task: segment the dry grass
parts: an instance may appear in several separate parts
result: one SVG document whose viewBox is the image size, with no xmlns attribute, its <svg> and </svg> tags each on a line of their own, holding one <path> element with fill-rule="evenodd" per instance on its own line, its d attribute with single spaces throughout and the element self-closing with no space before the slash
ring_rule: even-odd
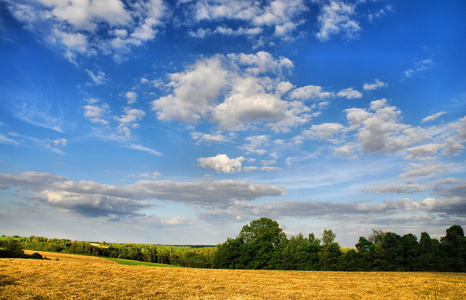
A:
<svg viewBox="0 0 466 300">
<path fill-rule="evenodd" d="M 59 261 L 50 261 L 15 259 L 0 259 L 0 299 L 466 299 L 466 274 L 438 273 L 388 273 L 384 272 L 368 273 L 276 271 L 259 271 L 158 268 L 142 266 L 126 266 L 113 263 L 107 260 L 90 257 L 68 255 L 59 257 Z M 52 255 L 45 254 L 50 259 Z"/>
</svg>

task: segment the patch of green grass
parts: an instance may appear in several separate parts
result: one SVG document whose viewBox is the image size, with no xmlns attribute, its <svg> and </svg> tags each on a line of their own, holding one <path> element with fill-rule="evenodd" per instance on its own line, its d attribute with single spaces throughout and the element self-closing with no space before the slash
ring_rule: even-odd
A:
<svg viewBox="0 0 466 300">
<path fill-rule="evenodd" d="M 122 265 L 142 265 L 154 267 L 164 267 L 175 268 L 179 268 L 179 266 L 163 264 L 160 264 L 148 262 L 144 262 L 129 260 L 112 258 L 104 257 L 104 258 Z"/>
<path fill-rule="evenodd" d="M 6 240 L 11 237 L 9 236 L 0 236 L 0 240 Z M 14 241 L 15 240 L 17 241 L 21 239 L 18 237 L 14 237 L 16 236 L 12 237 Z"/>
</svg>

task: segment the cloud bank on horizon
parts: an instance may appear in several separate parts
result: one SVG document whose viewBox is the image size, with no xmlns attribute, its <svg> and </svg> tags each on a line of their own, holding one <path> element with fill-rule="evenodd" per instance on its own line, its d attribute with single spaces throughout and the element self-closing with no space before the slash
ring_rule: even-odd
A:
<svg viewBox="0 0 466 300">
<path fill-rule="evenodd" d="M 263 216 L 277 219 L 288 234 L 313 232 L 319 234 L 325 229 L 333 229 L 341 245 L 354 246 L 359 236 L 367 236 L 372 228 L 415 234 L 426 231 L 435 236 L 443 236 L 445 229 L 454 224 L 466 225 L 466 181 L 465 176 L 466 106 L 464 45 L 465 23 L 460 12 L 465 9 L 463 1 L 453 1 L 447 4 L 398 1 L 350 0 L 195 1 L 47 0 L 2 0 L 0 14 L 0 92 L 2 109 L 0 113 L 0 224 L 6 234 L 37 235 L 78 239 L 183 244 L 216 244 L 237 233 L 243 224 Z"/>
</svg>

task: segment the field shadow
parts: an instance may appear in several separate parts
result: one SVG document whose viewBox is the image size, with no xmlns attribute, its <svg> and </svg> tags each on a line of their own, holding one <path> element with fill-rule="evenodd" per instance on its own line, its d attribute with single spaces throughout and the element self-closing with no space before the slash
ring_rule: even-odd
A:
<svg viewBox="0 0 466 300">
<path fill-rule="evenodd" d="M 9 278 L 11 277 L 4 275 L 0 275 L 0 287 L 6 286 L 9 285 L 14 285 L 16 284 L 15 280 Z"/>
</svg>

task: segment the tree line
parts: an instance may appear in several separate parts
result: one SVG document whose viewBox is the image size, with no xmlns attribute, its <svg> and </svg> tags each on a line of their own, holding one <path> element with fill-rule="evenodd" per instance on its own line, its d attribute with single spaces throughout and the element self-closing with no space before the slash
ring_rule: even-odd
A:
<svg viewBox="0 0 466 300">
<path fill-rule="evenodd" d="M 212 268 L 211 260 L 215 251 L 215 247 L 209 246 L 202 247 L 196 246 L 182 246 L 160 245 L 142 244 L 126 243 L 122 244 L 118 243 L 103 243 L 83 241 L 73 241 L 69 239 L 59 239 L 55 238 L 51 239 L 44 237 L 37 236 L 23 237 L 15 236 L 15 238 L 8 238 L 4 237 L 0 241 L 0 248 L 6 248 L 0 253 L 0 257 L 22 257 L 23 249 L 39 251 L 55 252 L 114 258 L 175 265 L 186 267 L 203 268 Z M 11 249 L 15 249 L 13 256 Z"/>
<path fill-rule="evenodd" d="M 462 226 L 454 225 L 446 230 L 446 235 L 439 240 L 431 237 L 428 233 L 422 232 L 419 240 L 414 234 L 399 235 L 395 233 L 373 230 L 369 237 L 360 237 L 354 249 L 343 248 L 335 241 L 336 235 L 332 230 L 324 230 L 322 238 L 316 238 L 312 232 L 306 236 L 299 234 L 288 238 L 276 221 L 268 218 L 260 218 L 244 226 L 236 238 L 230 238 L 215 247 L 199 247 L 141 244 L 96 243 L 63 239 L 51 239 L 35 236 L 0 239 L 0 257 L 5 251 L 5 245 L 19 253 L 24 249 L 117 258 L 198 268 L 249 269 L 290 270 L 338 271 L 427 271 L 450 272 L 466 272 L 466 239 Z"/>
<path fill-rule="evenodd" d="M 453 272 L 466 272 L 466 239 L 462 226 L 454 225 L 446 230 L 446 235 L 439 240 L 430 237 L 428 233 L 422 231 L 420 240 L 413 234 L 408 234 L 401 236 L 395 233 L 374 230 L 368 238 L 360 237 L 355 249 L 343 249 L 335 240 L 336 234 L 331 230 L 325 230 L 321 239 L 316 238 L 313 232 L 306 237 L 301 234 L 288 238 L 276 221 L 266 218 L 261 218 L 244 226 L 238 236 L 234 239 L 230 238 L 222 244 L 218 245 L 212 262 L 213 268 L 242 269 L 299 270 L 332 271 L 430 271 Z"/>
</svg>

